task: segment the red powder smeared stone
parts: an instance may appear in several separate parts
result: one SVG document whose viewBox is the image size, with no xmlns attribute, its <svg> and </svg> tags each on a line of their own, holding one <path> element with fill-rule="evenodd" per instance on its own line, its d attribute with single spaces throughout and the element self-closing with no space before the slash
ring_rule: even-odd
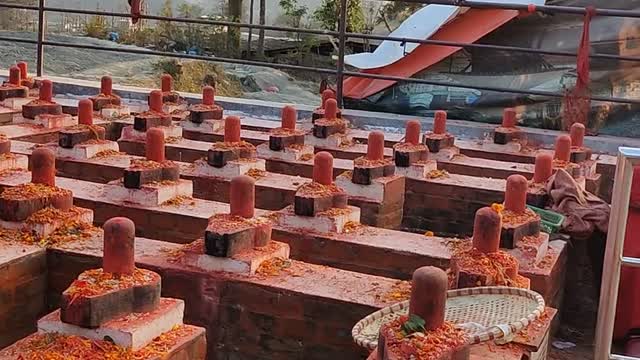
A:
<svg viewBox="0 0 640 360">
<path fill-rule="evenodd" d="M 21 72 L 20 68 L 16 66 L 12 66 L 9 70 L 9 83 L 12 85 L 19 86 L 21 82 Z"/>
<path fill-rule="evenodd" d="M 327 152 L 323 151 L 317 153 L 314 158 L 313 177 L 313 181 L 325 185 L 331 185 L 333 182 L 333 156 Z"/>
<path fill-rule="evenodd" d="M 384 134 L 379 131 L 371 131 L 368 136 L 367 154 L 366 156 L 368 160 L 382 160 L 384 157 Z"/>
<path fill-rule="evenodd" d="M 447 295 L 448 281 L 446 273 L 441 269 L 434 267 L 421 267 L 414 271 L 412 279 L 412 287 L 410 301 L 409 314 L 418 316 L 425 321 L 425 328 L 427 331 L 436 329 L 444 324 L 445 314 L 445 307 Z"/>
<path fill-rule="evenodd" d="M 100 93 L 108 96 L 112 95 L 112 78 L 109 76 L 103 76 L 101 79 L 101 88 Z"/>
<path fill-rule="evenodd" d="M 52 102 L 53 92 L 53 83 L 49 80 L 45 80 L 47 79 L 41 81 L 39 92 L 39 99 L 42 101 Z"/>
<path fill-rule="evenodd" d="M 20 70 L 21 79 L 24 80 L 26 80 L 28 76 L 28 64 L 25 62 L 19 62 L 18 61 L 17 66 Z"/>
<path fill-rule="evenodd" d="M 419 140 L 421 129 L 421 125 L 419 124 L 421 123 L 416 120 L 411 120 L 407 122 L 405 130 L 405 142 L 410 144 L 417 145 L 419 144 Z"/>
<path fill-rule="evenodd" d="M 205 105 L 214 105 L 215 99 L 215 90 L 213 87 L 209 86 L 205 86 L 202 90 L 203 99 L 202 103 Z"/>
<path fill-rule="evenodd" d="M 541 183 L 546 182 L 548 178 L 552 175 L 552 166 L 553 158 L 550 153 L 540 153 L 536 155 L 534 171 L 533 180 L 536 183 Z"/>
<path fill-rule="evenodd" d="M 146 159 L 157 162 L 165 162 L 165 140 L 164 133 L 161 129 L 157 128 L 152 128 L 146 131 Z"/>
<path fill-rule="evenodd" d="M 93 125 L 93 102 L 88 99 L 84 99 L 79 101 L 78 106 L 78 120 L 79 124 L 86 125 Z"/>
<path fill-rule="evenodd" d="M 135 224 L 130 219 L 122 217 L 114 217 L 105 222 L 104 227 L 104 245 L 103 268 L 104 272 L 122 275 L 132 275 L 135 269 L 134 254 Z"/>
<path fill-rule="evenodd" d="M 247 218 L 251 218 L 254 216 L 255 200 L 255 180 L 249 176 L 243 175 L 232 178 L 230 186 L 230 211 L 231 215 Z"/>
<path fill-rule="evenodd" d="M 324 109 L 325 109 L 325 119 L 336 119 L 337 117 L 337 113 L 338 109 L 336 100 L 331 98 L 332 99 L 327 99 Z"/>
<path fill-rule="evenodd" d="M 171 92 L 173 88 L 173 79 L 171 75 L 167 74 L 163 74 L 161 78 L 161 88 L 162 92 L 166 93 L 167 92 Z"/>
<path fill-rule="evenodd" d="M 56 171 L 55 164 L 55 155 L 51 149 L 41 147 L 34 150 L 31 157 L 32 178 L 31 182 L 35 184 L 43 184 L 51 186 L 55 186 L 55 175 Z"/>
<path fill-rule="evenodd" d="M 571 126 L 570 130 L 571 146 L 576 147 L 581 148 L 584 144 L 584 138 L 586 130 L 585 126 L 583 124 L 579 123 L 575 123 Z"/>
<path fill-rule="evenodd" d="M 505 193 L 505 199 L 504 203 L 505 209 L 519 214 L 524 212 L 526 209 L 526 197 L 528 186 L 528 182 L 526 178 L 522 175 L 514 174 L 507 178 Z"/>
<path fill-rule="evenodd" d="M 285 129 L 288 129 L 295 130 L 296 126 L 297 116 L 297 110 L 292 106 L 285 106 L 282 110 L 281 127 Z"/>
<path fill-rule="evenodd" d="M 516 113 L 515 109 L 511 108 L 505 108 L 503 112 L 502 126 L 508 128 L 510 128 L 515 127 L 517 122 L 516 117 Z"/>
<path fill-rule="evenodd" d="M 554 158 L 558 160 L 563 161 L 570 162 L 571 146 L 572 146 L 571 139 L 570 135 L 560 135 L 556 140 L 555 147 L 555 151 Z"/>
<path fill-rule="evenodd" d="M 500 214 L 488 206 L 478 210 L 475 215 L 472 242 L 475 248 L 484 253 L 491 253 L 496 252 L 499 250 L 502 222 Z"/>
<path fill-rule="evenodd" d="M 439 110 L 435 112 L 433 128 L 433 133 L 436 134 L 445 134 L 446 132 L 446 126 L 447 114 L 445 111 Z"/>
<path fill-rule="evenodd" d="M 335 93 L 330 89 L 325 89 L 322 93 L 321 97 L 322 99 L 322 105 L 321 105 L 324 110 L 326 103 L 326 101 L 329 99 L 334 99 L 335 101 Z"/>
<path fill-rule="evenodd" d="M 240 134 L 241 126 L 241 121 L 239 117 L 235 116 L 229 116 L 225 119 L 224 138 L 224 142 L 240 142 L 241 140 Z"/>
<path fill-rule="evenodd" d="M 150 94 L 149 99 L 149 107 L 150 111 L 159 112 L 163 112 L 163 96 L 161 91 L 157 90 L 153 90 Z"/>
</svg>

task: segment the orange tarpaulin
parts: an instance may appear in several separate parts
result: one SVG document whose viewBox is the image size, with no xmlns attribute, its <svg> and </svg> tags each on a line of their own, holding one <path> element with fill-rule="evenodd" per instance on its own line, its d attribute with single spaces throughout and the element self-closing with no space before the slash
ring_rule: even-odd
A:
<svg viewBox="0 0 640 360">
<path fill-rule="evenodd" d="M 472 43 L 516 17 L 520 13 L 516 10 L 490 9 L 470 9 L 465 13 L 457 17 L 437 31 L 430 39 L 445 41 L 453 41 L 463 43 Z M 409 77 L 441 61 L 461 49 L 460 47 L 421 44 L 415 50 L 398 61 L 387 66 L 363 71 L 365 73 L 394 76 Z M 357 77 L 349 77 L 344 80 L 344 97 L 356 99 L 363 99 L 379 92 L 393 85 L 395 81 L 372 79 Z"/>
</svg>

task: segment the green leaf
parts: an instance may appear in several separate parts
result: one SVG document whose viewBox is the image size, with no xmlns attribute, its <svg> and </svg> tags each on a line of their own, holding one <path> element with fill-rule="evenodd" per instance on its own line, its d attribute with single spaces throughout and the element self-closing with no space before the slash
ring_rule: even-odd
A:
<svg viewBox="0 0 640 360">
<path fill-rule="evenodd" d="M 402 331 L 407 335 L 418 332 L 426 332 L 425 325 L 425 321 L 421 317 L 414 314 L 411 314 L 409 318 L 402 326 Z"/>
</svg>

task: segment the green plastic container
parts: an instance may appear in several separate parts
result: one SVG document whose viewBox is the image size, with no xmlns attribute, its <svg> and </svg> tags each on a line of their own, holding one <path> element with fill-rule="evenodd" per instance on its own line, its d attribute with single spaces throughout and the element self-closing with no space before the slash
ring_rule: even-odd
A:
<svg viewBox="0 0 640 360">
<path fill-rule="evenodd" d="M 552 211 L 539 208 L 529 205 L 526 206 L 530 209 L 536 213 L 541 217 L 541 230 L 549 234 L 557 233 L 560 229 L 565 218 L 564 215 Z"/>
</svg>

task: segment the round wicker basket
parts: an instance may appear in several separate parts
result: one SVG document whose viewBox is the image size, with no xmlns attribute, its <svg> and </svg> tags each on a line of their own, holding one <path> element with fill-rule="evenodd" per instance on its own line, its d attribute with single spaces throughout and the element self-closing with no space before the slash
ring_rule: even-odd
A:
<svg viewBox="0 0 640 360">
<path fill-rule="evenodd" d="M 504 338 L 517 333 L 541 316 L 545 309 L 544 299 L 538 293 L 525 289 L 506 287 L 479 287 L 451 290 L 447 292 L 447 297 L 445 320 L 463 328 L 467 334 L 468 345 Z M 409 301 L 407 300 L 382 309 L 371 314 L 358 322 L 352 330 L 352 336 L 357 344 L 371 350 L 377 346 L 379 331 L 382 325 L 408 313 Z"/>
</svg>

